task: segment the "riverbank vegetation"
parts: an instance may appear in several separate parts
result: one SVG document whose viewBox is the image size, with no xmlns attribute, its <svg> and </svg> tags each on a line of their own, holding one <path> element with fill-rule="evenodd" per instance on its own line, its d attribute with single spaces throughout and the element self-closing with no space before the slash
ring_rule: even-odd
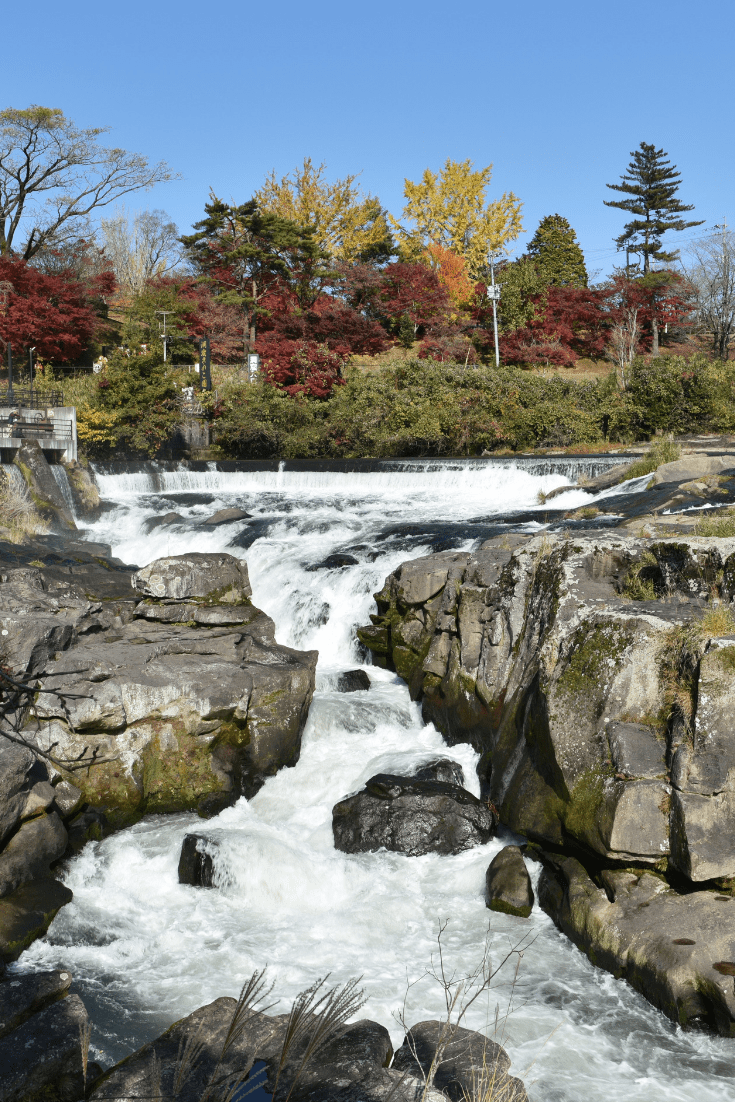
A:
<svg viewBox="0 0 735 1102">
<path fill-rule="evenodd" d="M 625 391 L 615 373 L 580 383 L 557 375 L 544 377 L 512 367 L 460 364 L 405 358 L 369 372 L 347 367 L 342 384 L 325 399 L 290 394 L 263 379 L 250 384 L 240 372 L 215 370 L 215 390 L 200 395 L 202 413 L 209 421 L 213 442 L 210 458 L 335 458 L 421 456 L 464 456 L 543 449 L 588 449 L 646 441 L 659 435 L 735 431 L 735 365 L 700 357 L 638 358 L 632 363 Z M 77 405 L 80 443 L 87 455 L 100 458 L 123 454 L 147 456 L 165 455 L 181 416 L 181 392 L 194 376 L 164 363 L 155 353 L 131 358 L 118 353 L 111 357 L 104 373 L 76 379 L 66 387 L 67 399 Z M 57 385 L 49 371 L 37 380 L 40 389 Z"/>
</svg>

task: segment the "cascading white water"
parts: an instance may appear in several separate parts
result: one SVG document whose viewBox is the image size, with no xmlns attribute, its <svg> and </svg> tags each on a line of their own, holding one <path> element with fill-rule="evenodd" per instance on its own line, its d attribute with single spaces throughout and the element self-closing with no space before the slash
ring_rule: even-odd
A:
<svg viewBox="0 0 735 1102">
<path fill-rule="evenodd" d="M 538 493 L 563 484 L 570 474 L 538 473 L 509 464 L 429 463 L 362 471 L 155 471 L 100 476 L 103 497 L 116 505 L 89 530 L 89 538 L 111 542 L 118 557 L 141 565 L 160 555 L 222 549 L 247 557 L 256 603 L 275 618 L 279 642 L 320 649 L 317 686 L 297 767 L 280 771 L 250 802 L 243 800 L 206 824 L 192 815 L 154 817 L 85 850 L 71 863 L 66 878 L 75 900 L 60 912 L 46 939 L 31 946 L 16 968 L 70 967 L 95 1024 L 93 1044 L 105 1063 L 120 1058 L 187 1012 L 222 994 L 235 994 L 249 972 L 266 964 L 284 1000 L 329 971 L 336 982 L 361 974 L 369 1000 L 364 1012 L 402 1036 L 393 1015 L 402 1006 L 408 980 L 418 979 L 430 964 L 438 923 L 448 921 L 443 941 L 451 968 L 472 971 L 481 957 L 486 937 L 495 964 L 512 945 L 526 944 L 516 992 L 502 973 L 489 1005 L 477 1006 L 466 1024 L 485 1029 L 497 1003 L 503 1011 L 512 995 L 514 1008 L 502 1038 L 534 1102 L 718 1102 L 732 1089 L 732 1041 L 680 1031 L 626 985 L 592 966 L 537 908 L 526 922 L 489 912 L 484 905 L 484 872 L 506 836 L 457 857 L 408 858 L 389 852 L 348 856 L 333 849 L 331 806 L 377 771 L 406 772 L 439 753 L 459 761 L 476 792 L 475 755 L 469 747 L 447 748 L 433 727 L 424 725 L 401 680 L 369 666 L 370 692 L 342 694 L 335 691 L 336 673 L 360 663 L 353 630 L 373 609 L 371 594 L 398 563 L 439 546 L 469 547 L 508 512 L 535 510 Z M 220 886 L 210 891 L 177 884 L 177 866 L 182 838 L 193 827 L 209 837 Z M 408 990 L 406 1012 L 410 1022 L 441 1015 L 444 1001 L 437 985 L 426 979 Z M 218 509 L 238 505 L 253 518 L 206 529 L 200 522 Z M 351 555 L 356 564 L 334 569 L 318 566 L 335 550 Z M 570 509 L 590 501 L 590 495 L 572 489 L 557 504 Z M 146 532 L 147 521 L 173 510 L 184 519 Z"/>
<path fill-rule="evenodd" d="M 75 511 L 73 498 L 67 472 L 63 465 L 55 463 L 50 465 L 50 469 L 55 480 L 61 492 L 64 502 L 72 517 L 75 517 Z"/>
</svg>

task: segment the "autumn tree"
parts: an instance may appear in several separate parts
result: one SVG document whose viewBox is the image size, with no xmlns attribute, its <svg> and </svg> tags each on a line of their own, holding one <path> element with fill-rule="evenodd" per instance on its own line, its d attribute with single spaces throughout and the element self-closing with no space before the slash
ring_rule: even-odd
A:
<svg viewBox="0 0 735 1102">
<path fill-rule="evenodd" d="M 304 304 L 318 294 L 329 273 L 324 267 L 322 252 L 314 240 L 311 230 L 271 212 L 261 211 L 255 199 L 239 205 L 228 204 L 212 194 L 205 208 L 205 218 L 194 225 L 194 233 L 181 237 L 185 253 L 199 277 L 208 284 L 223 304 L 239 306 L 242 310 L 244 351 L 254 348 L 256 340 L 256 322 L 263 297 L 281 282 L 286 280 Z"/>
<path fill-rule="evenodd" d="M 122 205 L 108 218 L 102 218 L 100 223 L 105 255 L 114 270 L 119 288 L 129 295 L 140 294 L 151 279 L 166 275 L 177 265 L 180 256 L 179 233 L 177 226 L 163 210 L 138 211 L 131 215 Z"/>
<path fill-rule="evenodd" d="M 437 274 L 423 264 L 399 262 L 390 265 L 384 270 L 379 296 L 380 308 L 388 326 L 394 331 L 398 330 L 404 318 L 408 318 L 416 335 L 423 330 L 444 320 L 450 310 L 450 303 L 447 291 L 438 278 Z"/>
<path fill-rule="evenodd" d="M 436 273 L 440 282 L 445 288 L 453 306 L 460 310 L 464 308 L 470 303 L 475 291 L 475 286 L 467 273 L 467 264 L 464 258 L 435 242 L 431 242 L 427 247 L 427 258 L 430 266 Z"/>
<path fill-rule="evenodd" d="M 63 363 L 75 362 L 86 349 L 103 323 L 98 303 L 114 291 L 115 281 L 112 272 L 107 270 L 86 279 L 81 278 L 73 271 L 46 272 L 18 258 L 0 256 L 0 344 L 11 342 L 16 355 L 34 345 L 39 359 Z"/>
<path fill-rule="evenodd" d="M 588 280 L 583 253 L 577 241 L 576 234 L 567 219 L 558 214 L 553 214 L 542 219 L 527 249 L 527 255 L 534 264 L 547 285 L 586 287 Z"/>
<path fill-rule="evenodd" d="M 605 201 L 605 205 L 626 211 L 634 216 L 615 241 L 617 247 L 642 255 L 644 273 L 650 272 L 652 259 L 668 264 L 677 258 L 678 252 L 664 251 L 661 238 L 669 231 L 681 231 L 702 224 L 702 221 L 686 221 L 681 215 L 694 209 L 693 205 L 684 205 L 676 196 L 682 175 L 666 158 L 668 154 L 652 145 L 641 141 L 640 148 L 631 152 L 632 160 L 625 175 L 621 175 L 622 184 L 606 184 L 609 189 L 628 195 L 626 199 Z"/>
<path fill-rule="evenodd" d="M 104 148 L 97 141 L 110 128 L 101 127 L 80 129 L 59 110 L 34 105 L 26 109 L 9 108 L 0 112 L 0 255 L 18 255 L 27 261 L 48 247 L 58 248 L 65 241 L 86 236 L 88 217 L 96 210 L 118 200 L 124 195 L 176 177 L 165 164 L 150 165 L 145 157 L 117 148 Z"/>
<path fill-rule="evenodd" d="M 470 159 L 457 163 L 448 158 L 439 174 L 427 168 L 418 184 L 406 179 L 404 189 L 405 204 L 403 211 L 404 224 L 389 216 L 406 259 L 416 260 L 425 254 L 428 246 L 435 243 L 463 258 L 470 281 L 480 279 L 486 269 L 489 254 L 501 252 L 522 230 L 521 201 L 510 191 L 497 200 L 488 201 L 486 195 L 492 175 L 492 165 L 476 171 Z"/>
<path fill-rule="evenodd" d="M 314 166 L 310 157 L 306 157 L 302 166 L 278 180 L 274 169 L 254 197 L 260 209 L 311 229 L 314 241 L 330 258 L 348 262 L 371 260 L 385 261 L 393 254 L 393 241 L 382 206 L 376 197 L 363 194 L 356 182 L 358 175 L 352 174 L 330 183 L 325 177 L 326 165 Z"/>
</svg>

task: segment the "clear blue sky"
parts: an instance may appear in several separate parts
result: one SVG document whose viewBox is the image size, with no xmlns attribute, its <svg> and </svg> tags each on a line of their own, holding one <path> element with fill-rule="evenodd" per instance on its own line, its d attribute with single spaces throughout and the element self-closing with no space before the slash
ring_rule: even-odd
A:
<svg viewBox="0 0 735 1102">
<path fill-rule="evenodd" d="M 680 195 L 710 225 L 735 216 L 731 201 L 734 160 L 730 131 L 732 95 L 731 59 L 735 6 L 731 1 L 623 0 L 608 5 L 588 0 L 506 2 L 471 0 L 455 5 L 428 0 L 293 3 L 131 1 L 111 5 L 83 0 L 67 5 L 44 1 L 7 6 L 3 19 L 2 106 L 24 107 L 32 103 L 61 108 L 81 126 L 110 125 L 109 143 L 167 161 L 183 178 L 132 198 L 130 206 L 165 208 L 184 233 L 201 214 L 210 186 L 223 198 L 245 201 L 272 167 L 285 174 L 308 155 L 327 164 L 330 177 L 361 171 L 361 183 L 395 213 L 400 213 L 404 177 L 416 180 L 426 166 L 438 169 L 447 157 L 494 164 L 492 196 L 511 189 L 524 201 L 525 242 L 544 215 L 557 212 L 567 217 L 577 232 L 591 270 L 605 274 L 616 260 L 612 239 L 622 228 L 624 213 L 603 207 L 607 182 L 616 182 L 641 139 L 663 147 L 684 175 Z"/>
</svg>

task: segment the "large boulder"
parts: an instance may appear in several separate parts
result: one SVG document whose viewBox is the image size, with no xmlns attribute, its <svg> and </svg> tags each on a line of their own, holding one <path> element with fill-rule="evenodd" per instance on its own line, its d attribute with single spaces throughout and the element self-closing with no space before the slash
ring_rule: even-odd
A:
<svg viewBox="0 0 735 1102">
<path fill-rule="evenodd" d="M 464 1102 L 468 1099 L 491 1099 L 498 1102 L 528 1102 L 523 1082 L 509 1074 L 510 1060 L 502 1047 L 478 1032 L 435 1020 L 420 1022 L 409 1030 L 401 1047 L 396 1054 L 391 1068 L 424 1080 L 434 1067 L 434 1086 L 453 1102 Z"/>
<path fill-rule="evenodd" d="M 252 796 L 275 771 L 298 760 L 301 736 L 313 692 L 317 652 L 302 652 L 276 644 L 274 622 L 251 603 L 246 564 L 228 555 L 193 555 L 159 561 L 134 576 L 135 585 L 149 591 L 162 588 L 167 597 L 89 600 L 68 582 L 62 592 L 52 570 L 38 569 L 32 577 L 4 575 L 1 619 L 6 662 L 19 678 L 36 677 L 34 710 L 19 707 L 12 718 L 27 740 L 52 762 L 53 781 L 68 782 L 78 794 L 75 803 L 86 814 L 85 804 L 103 814 L 111 829 L 128 824 L 147 812 L 193 810 L 212 815 L 241 795 Z M 0 758 L 0 839 L 15 830 L 28 797 L 22 761 L 8 758 L 5 769 Z M 43 792 L 34 792 L 34 815 L 42 812 Z"/>
<path fill-rule="evenodd" d="M 732 917 L 735 907 L 735 898 L 713 890 L 678 894 L 663 877 L 642 869 L 606 869 L 600 875 L 602 886 L 597 886 L 577 859 L 547 854 L 539 886 L 539 902 L 556 923 L 596 964 L 628 982 L 674 1021 L 682 1025 L 705 1025 L 726 1036 L 735 1036 L 735 924 Z"/>
<path fill-rule="evenodd" d="M 133 588 L 142 593 L 158 599 L 166 598 L 180 601 L 189 598 L 197 598 L 222 603 L 237 604 L 250 597 L 252 592 L 249 581 L 247 567 L 243 561 L 225 553 L 193 553 L 158 559 L 135 573 L 132 579 Z"/>
<path fill-rule="evenodd" d="M 494 835 L 495 821 L 492 811 L 472 794 L 456 785 L 435 781 L 401 777 L 388 774 L 378 774 L 369 780 L 362 791 L 338 803 L 333 810 L 333 832 L 336 849 L 350 853 L 374 851 L 383 848 L 413 856 L 429 853 L 454 854 L 488 841 Z"/>
<path fill-rule="evenodd" d="M 490 910 L 525 918 L 531 914 L 534 901 L 534 895 L 530 878 L 520 848 L 516 846 L 506 846 L 494 857 L 486 872 L 486 904 Z"/>
</svg>

